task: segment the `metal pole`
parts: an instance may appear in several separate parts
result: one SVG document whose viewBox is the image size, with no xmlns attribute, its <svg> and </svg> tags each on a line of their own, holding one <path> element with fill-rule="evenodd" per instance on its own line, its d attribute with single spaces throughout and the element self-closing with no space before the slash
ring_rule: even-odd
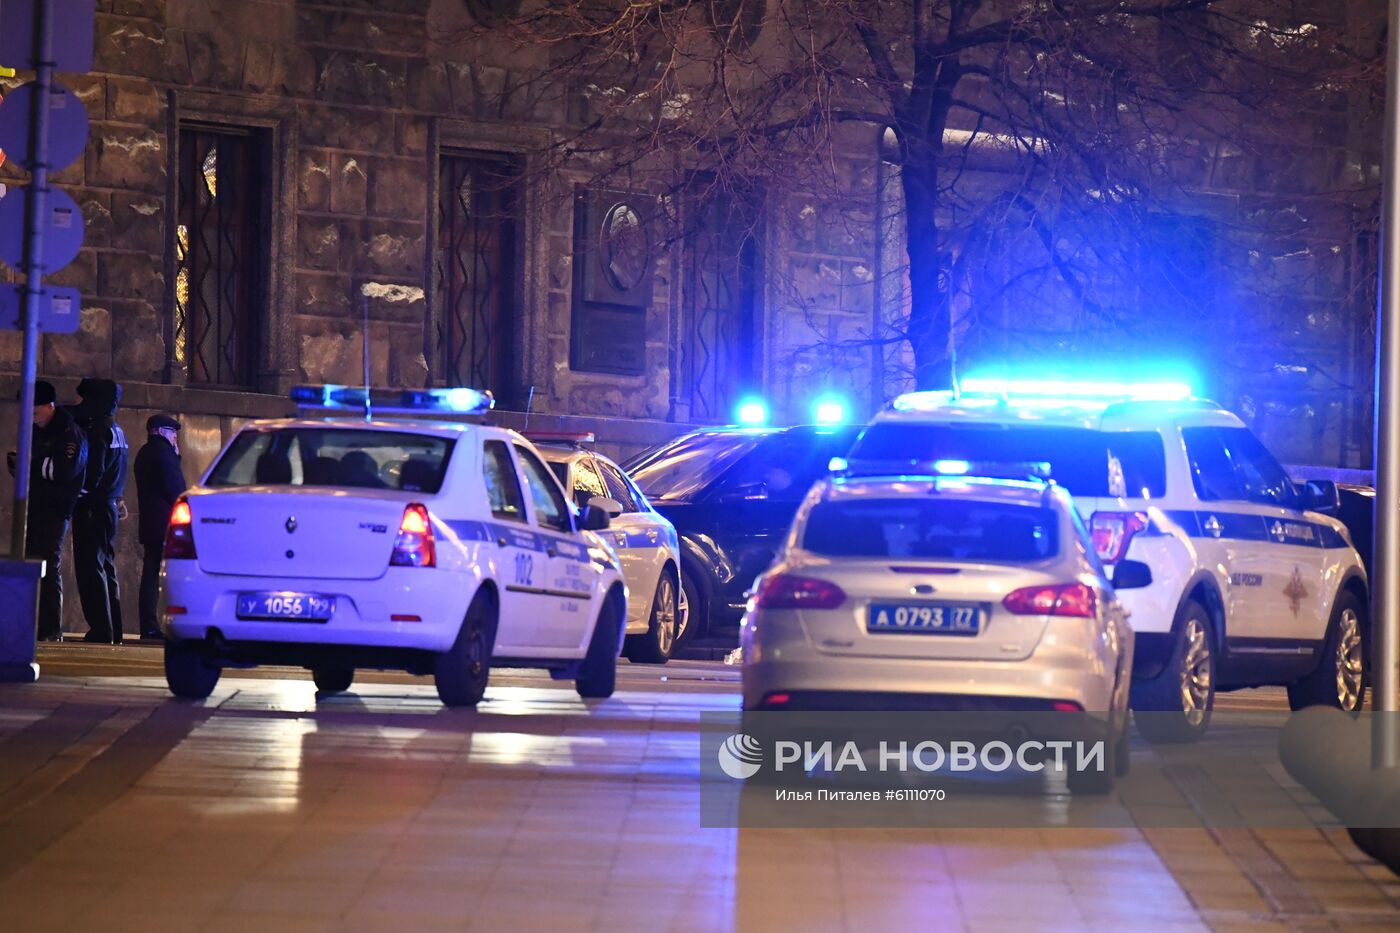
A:
<svg viewBox="0 0 1400 933">
<path fill-rule="evenodd" d="M 1384 202 L 1382 224 L 1380 301 L 1377 322 L 1377 361 L 1375 470 L 1377 487 L 1374 562 L 1372 638 L 1373 697 L 1372 764 L 1374 768 L 1395 767 L 1400 740 L 1396 729 L 1400 697 L 1400 613 L 1400 461 L 1400 344 L 1400 0 L 1390 0 L 1385 127 Z"/>
<path fill-rule="evenodd" d="M 52 77 L 52 0 L 39 0 L 34 45 L 36 69 L 35 93 L 32 98 L 30 146 L 32 173 L 26 222 L 27 232 L 23 270 L 26 278 L 22 314 L 21 384 L 11 547 L 11 558 L 24 558 L 28 521 L 29 480 L 32 451 L 33 412 L 42 288 L 43 219 L 46 206 L 48 189 L 48 131 Z"/>
</svg>

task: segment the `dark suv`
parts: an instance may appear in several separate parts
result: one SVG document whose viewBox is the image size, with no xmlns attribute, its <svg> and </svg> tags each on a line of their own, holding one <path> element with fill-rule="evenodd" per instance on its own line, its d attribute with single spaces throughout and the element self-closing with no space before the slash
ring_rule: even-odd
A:
<svg viewBox="0 0 1400 933">
<path fill-rule="evenodd" d="M 689 623 L 677 637 L 677 647 L 692 639 L 738 624 L 750 585 L 770 564 L 790 526 L 801 500 L 819 478 L 826 475 L 831 458 L 846 456 L 860 428 L 801 426 L 783 429 L 718 428 L 690 433 L 635 457 L 624 467 L 656 509 L 674 524 L 680 537 L 682 580 L 690 607 Z"/>
</svg>

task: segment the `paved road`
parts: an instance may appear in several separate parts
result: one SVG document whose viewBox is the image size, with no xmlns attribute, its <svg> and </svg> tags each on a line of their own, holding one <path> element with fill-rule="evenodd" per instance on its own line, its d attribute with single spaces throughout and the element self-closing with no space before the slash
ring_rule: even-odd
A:
<svg viewBox="0 0 1400 933">
<path fill-rule="evenodd" d="M 735 708 L 738 672 L 711 662 L 622 667 L 618 695 L 585 704 L 567 687 L 530 672 L 500 672 L 479 712 L 445 711 L 424 679 L 375 674 L 344 696 L 318 699 L 305 675 L 285 670 L 227 677 L 207 704 L 172 703 L 163 691 L 157 648 L 65 646 L 43 650 L 44 680 L 33 686 L 0 686 L 0 908 L 6 929 L 277 930 L 381 929 L 656 930 L 919 928 L 995 930 L 1034 928 L 1394 929 L 1400 918 L 1400 885 L 1327 824 L 1290 829 L 746 830 L 701 828 L 697 819 L 697 714 Z M 1281 708 L 1279 691 L 1253 691 L 1224 699 L 1223 705 L 1244 710 Z"/>
</svg>

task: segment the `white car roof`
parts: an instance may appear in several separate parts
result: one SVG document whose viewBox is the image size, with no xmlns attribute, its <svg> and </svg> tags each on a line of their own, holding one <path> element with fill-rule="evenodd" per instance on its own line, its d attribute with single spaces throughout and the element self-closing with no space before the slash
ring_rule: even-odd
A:
<svg viewBox="0 0 1400 933">
<path fill-rule="evenodd" d="M 481 424 L 423 419 L 376 419 L 367 422 L 361 418 L 346 417 L 342 418 L 309 418 L 261 419 L 244 424 L 243 429 L 289 428 L 384 431 L 396 431 L 437 436 L 447 438 L 457 438 L 467 433 L 485 428 L 504 433 L 514 433 L 505 428 Z"/>
<path fill-rule="evenodd" d="M 1167 426 L 1202 426 L 1243 427 L 1241 420 L 1212 401 L 1201 399 L 1188 399 L 1180 401 L 1130 401 L 1058 405 L 1039 400 L 974 397 L 937 399 L 931 392 L 914 405 L 904 408 L 890 407 L 876 414 L 871 424 L 893 423 L 926 424 L 985 423 L 1071 427 L 1108 430 L 1155 430 Z"/>
</svg>

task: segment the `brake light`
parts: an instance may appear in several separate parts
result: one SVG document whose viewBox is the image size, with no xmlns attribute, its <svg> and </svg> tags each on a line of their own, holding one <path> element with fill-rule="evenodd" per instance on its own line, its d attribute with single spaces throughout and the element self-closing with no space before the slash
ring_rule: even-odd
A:
<svg viewBox="0 0 1400 933">
<path fill-rule="evenodd" d="M 171 511 L 163 553 L 164 559 L 195 559 L 197 555 L 192 528 L 192 512 L 186 498 L 181 497 L 175 504 Z"/>
<path fill-rule="evenodd" d="M 845 601 L 846 595 L 840 587 L 827 581 L 787 574 L 778 574 L 764 580 L 755 597 L 755 607 L 763 609 L 835 609 Z"/>
<path fill-rule="evenodd" d="M 1106 564 L 1115 564 L 1125 556 L 1134 535 L 1147 529 L 1149 525 L 1148 515 L 1141 512 L 1097 512 L 1092 515 L 1090 522 L 1091 537 L 1099 559 Z"/>
<path fill-rule="evenodd" d="M 1028 587 L 1013 591 L 1004 598 L 1003 605 L 1010 613 L 1020 615 L 1048 615 L 1090 618 L 1096 614 L 1096 595 L 1092 588 L 1082 583 Z"/>
<path fill-rule="evenodd" d="M 391 566 L 428 567 L 435 567 L 435 540 L 432 532 L 430 516 L 426 507 L 418 503 L 412 503 L 405 508 L 390 561 Z"/>
</svg>

